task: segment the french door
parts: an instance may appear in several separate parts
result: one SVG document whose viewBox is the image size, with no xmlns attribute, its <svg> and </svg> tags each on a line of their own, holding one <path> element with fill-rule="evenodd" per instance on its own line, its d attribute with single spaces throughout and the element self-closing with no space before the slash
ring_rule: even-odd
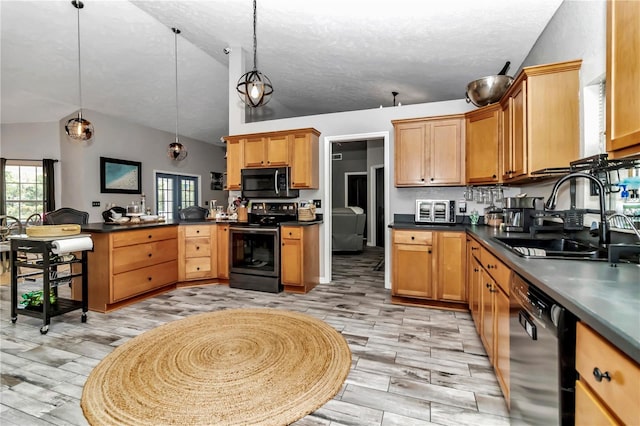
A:
<svg viewBox="0 0 640 426">
<path fill-rule="evenodd" d="M 156 210 L 158 214 L 177 221 L 179 218 L 178 213 L 180 209 L 194 205 L 198 205 L 198 177 L 192 176 L 177 175 L 165 173 L 156 173 Z"/>
</svg>

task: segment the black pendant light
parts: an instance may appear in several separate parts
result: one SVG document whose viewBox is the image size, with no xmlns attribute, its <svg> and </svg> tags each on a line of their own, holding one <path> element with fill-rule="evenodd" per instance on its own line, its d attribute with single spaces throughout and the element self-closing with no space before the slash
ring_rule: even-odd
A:
<svg viewBox="0 0 640 426">
<path fill-rule="evenodd" d="M 77 10 L 77 17 L 78 65 L 78 74 L 79 100 L 80 108 L 77 116 L 69 120 L 68 121 L 65 126 L 65 131 L 68 136 L 74 140 L 83 141 L 90 140 L 94 133 L 93 125 L 87 120 L 82 117 L 82 94 L 81 71 L 81 64 L 80 55 L 81 51 L 80 46 L 80 10 L 85 6 L 80 0 L 74 0 L 70 2 Z"/>
<path fill-rule="evenodd" d="M 171 28 L 174 33 L 175 49 L 175 89 L 176 111 L 175 137 L 175 141 L 169 145 L 167 153 L 169 158 L 175 161 L 180 161 L 187 157 L 188 152 L 183 144 L 179 142 L 178 131 L 178 118 L 179 114 L 178 101 L 178 64 L 177 41 L 177 36 L 181 31 L 176 28 Z"/>
<path fill-rule="evenodd" d="M 268 103 L 273 92 L 273 87 L 268 77 L 257 70 L 257 40 L 256 33 L 257 13 L 256 0 L 253 0 L 253 67 L 252 71 L 245 73 L 239 80 L 237 86 L 237 91 L 240 98 L 247 106 L 254 108 L 262 106 Z"/>
</svg>

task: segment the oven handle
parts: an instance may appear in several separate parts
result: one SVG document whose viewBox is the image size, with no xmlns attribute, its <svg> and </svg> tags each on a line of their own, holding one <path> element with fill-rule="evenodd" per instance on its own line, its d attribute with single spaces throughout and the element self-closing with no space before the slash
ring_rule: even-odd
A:
<svg viewBox="0 0 640 426">
<path fill-rule="evenodd" d="M 277 170 L 276 168 L 275 173 L 274 187 L 276 195 L 280 194 L 279 193 L 278 182 L 278 168 Z"/>
<path fill-rule="evenodd" d="M 228 230 L 232 231 L 256 234 L 278 234 L 280 229 L 276 228 L 260 228 L 242 227 L 238 227 L 230 226 Z"/>
</svg>

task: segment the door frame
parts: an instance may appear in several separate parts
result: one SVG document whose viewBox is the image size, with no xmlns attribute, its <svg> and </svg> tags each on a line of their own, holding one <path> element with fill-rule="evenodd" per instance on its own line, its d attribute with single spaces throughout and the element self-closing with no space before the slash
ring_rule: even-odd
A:
<svg viewBox="0 0 640 426">
<path fill-rule="evenodd" d="M 147 196 L 146 201 L 148 206 L 150 202 L 154 206 L 156 206 L 157 182 L 157 173 L 166 174 L 176 176 L 182 176 L 193 177 L 197 179 L 198 186 L 197 193 L 197 198 L 201 204 L 203 203 L 202 194 L 202 176 L 198 174 L 188 173 L 179 173 L 175 171 L 167 171 L 155 169 L 153 171 L 153 192 L 152 197 Z"/>
<path fill-rule="evenodd" d="M 367 176 L 367 187 L 369 187 L 368 179 L 368 175 L 366 171 L 362 172 L 345 172 L 344 175 L 344 199 L 345 207 L 348 207 L 348 180 L 349 176 L 360 175 L 361 175 Z"/>
<path fill-rule="evenodd" d="M 377 219 L 376 204 L 377 200 L 376 191 L 376 173 L 378 169 L 385 168 L 384 164 L 371 165 L 369 174 L 372 178 L 370 179 L 369 186 L 370 195 L 369 200 L 369 215 L 371 224 L 376 225 L 369 228 L 369 234 L 367 242 L 367 246 L 376 246 L 378 237 L 377 232 Z M 386 214 L 386 205 L 385 203 L 385 216 Z M 386 175 L 385 177 L 385 183 L 386 181 Z M 386 191 L 384 196 L 386 197 Z M 385 192 L 386 190 L 386 184 L 385 187 Z"/>
<path fill-rule="evenodd" d="M 324 164 L 323 168 L 324 174 L 323 184 L 325 189 L 324 194 L 323 237 L 324 245 L 321 249 L 321 272 L 320 274 L 322 283 L 330 283 L 332 279 L 332 240 L 331 236 L 332 220 L 331 214 L 332 208 L 331 186 L 332 178 L 332 163 L 331 156 L 333 143 L 340 142 L 358 141 L 376 139 L 383 139 L 384 163 L 385 163 L 384 172 L 384 202 L 385 216 L 384 220 L 385 226 L 385 248 L 384 253 L 385 261 L 385 265 L 390 265 L 390 230 L 388 226 L 391 222 L 389 217 L 390 207 L 390 169 L 389 165 L 390 159 L 390 131 L 380 131 L 367 133 L 328 136 L 324 136 L 323 151 Z M 384 278 L 385 284 L 385 288 L 391 289 L 390 268 L 385 266 Z"/>
</svg>

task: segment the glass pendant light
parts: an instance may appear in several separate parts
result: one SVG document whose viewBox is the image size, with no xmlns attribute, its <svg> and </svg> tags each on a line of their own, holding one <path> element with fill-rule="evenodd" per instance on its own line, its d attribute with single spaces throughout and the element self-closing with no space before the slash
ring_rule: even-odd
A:
<svg viewBox="0 0 640 426">
<path fill-rule="evenodd" d="M 247 106 L 254 108 L 262 106 L 268 103 L 273 92 L 273 87 L 268 77 L 257 70 L 257 38 L 256 34 L 257 12 L 257 7 L 256 0 L 253 0 L 253 67 L 252 71 L 245 73 L 239 80 L 237 86 L 237 91 L 240 98 Z"/>
<path fill-rule="evenodd" d="M 80 108 L 78 112 L 78 116 L 68 120 L 65 126 L 65 131 L 68 136 L 74 140 L 83 141 L 90 140 L 94 133 L 93 125 L 87 120 L 82 117 L 82 95 L 81 72 L 80 45 L 80 11 L 84 6 L 83 2 L 78 0 L 74 0 L 70 3 L 77 9 L 77 18 L 78 64 L 78 74 L 79 100 Z"/>
<path fill-rule="evenodd" d="M 175 141 L 169 145 L 167 153 L 168 157 L 175 161 L 180 161 L 187 157 L 188 152 L 185 146 L 179 141 L 178 132 L 178 118 L 179 114 L 178 101 L 178 64 L 177 41 L 177 36 L 181 31 L 176 28 L 171 28 L 174 33 L 175 49 L 175 89 L 176 111 L 175 137 Z"/>
</svg>

